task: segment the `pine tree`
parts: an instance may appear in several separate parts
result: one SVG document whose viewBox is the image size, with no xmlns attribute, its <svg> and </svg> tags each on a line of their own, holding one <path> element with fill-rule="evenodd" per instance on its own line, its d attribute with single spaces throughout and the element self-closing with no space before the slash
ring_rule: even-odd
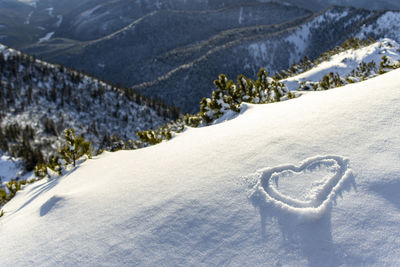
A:
<svg viewBox="0 0 400 267">
<path fill-rule="evenodd" d="M 400 68 L 400 64 L 397 60 L 397 62 L 395 62 L 390 58 L 389 58 L 385 55 L 384 55 L 380 64 L 380 67 L 378 72 L 379 74 L 383 74 L 393 69 L 395 69 Z"/>
<path fill-rule="evenodd" d="M 76 160 L 77 160 L 81 157 L 86 154 L 90 159 L 91 155 L 91 146 L 90 142 L 86 141 L 85 140 L 83 136 L 83 135 L 76 136 L 75 131 L 73 128 L 64 130 L 65 137 L 66 143 L 59 151 L 59 152 L 61 156 L 67 163 L 72 163 L 74 167 L 75 165 L 76 167 Z"/>
</svg>

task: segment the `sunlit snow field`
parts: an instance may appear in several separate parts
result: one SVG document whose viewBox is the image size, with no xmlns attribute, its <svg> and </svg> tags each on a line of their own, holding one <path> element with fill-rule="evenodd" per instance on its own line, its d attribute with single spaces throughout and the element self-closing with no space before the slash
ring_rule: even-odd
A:
<svg viewBox="0 0 400 267">
<path fill-rule="evenodd" d="M 4 207 L 5 214 L 0 220 L 0 257 L 4 266 L 53 265 L 125 266 L 140 265 L 247 265 L 336 266 L 340 265 L 363 266 L 368 265 L 395 266 L 400 264 L 400 235 L 398 229 L 400 218 L 400 205 L 398 194 L 400 187 L 400 120 L 400 69 L 366 81 L 322 92 L 311 92 L 293 100 L 267 105 L 248 105 L 236 118 L 211 126 L 188 130 L 167 142 L 140 150 L 106 153 L 86 162 L 74 171 L 60 178 L 41 181 L 28 186 Z"/>
</svg>

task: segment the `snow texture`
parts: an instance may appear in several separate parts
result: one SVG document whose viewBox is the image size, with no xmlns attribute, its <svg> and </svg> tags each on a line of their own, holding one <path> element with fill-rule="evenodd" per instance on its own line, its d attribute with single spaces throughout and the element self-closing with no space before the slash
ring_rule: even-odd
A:
<svg viewBox="0 0 400 267">
<path fill-rule="evenodd" d="M 347 168 L 348 160 L 338 156 L 318 156 L 306 160 L 298 167 L 294 165 L 286 165 L 260 170 L 260 179 L 252 196 L 253 201 L 256 206 L 271 203 L 281 209 L 301 215 L 309 216 L 311 218 L 318 218 L 322 216 L 337 194 L 340 190 L 346 180 L 352 176 L 352 171 Z M 278 187 L 278 181 L 285 176 L 293 176 L 290 174 L 299 174 L 304 177 L 308 171 L 315 177 L 317 169 L 322 167 L 330 167 L 330 175 L 321 177 L 314 185 L 308 193 L 308 201 L 303 201 L 284 194 Z M 298 186 L 294 191 L 299 191 Z M 310 180 L 311 177 L 306 177 Z M 261 201 L 266 203 L 259 203 Z"/>
<path fill-rule="evenodd" d="M 195 265 L 272 266 L 398 266 L 400 262 L 400 202 L 398 196 L 400 188 L 400 120 L 400 70 L 395 70 L 369 80 L 326 91 L 310 92 L 299 98 L 278 103 L 262 105 L 246 105 L 246 110 L 235 118 L 215 125 L 187 130 L 169 141 L 143 149 L 103 154 L 85 162 L 78 168 L 59 178 L 43 180 L 27 186 L 3 207 L 5 214 L 0 220 L 0 256 L 3 266 L 83 266 L 191 266 Z"/>
</svg>

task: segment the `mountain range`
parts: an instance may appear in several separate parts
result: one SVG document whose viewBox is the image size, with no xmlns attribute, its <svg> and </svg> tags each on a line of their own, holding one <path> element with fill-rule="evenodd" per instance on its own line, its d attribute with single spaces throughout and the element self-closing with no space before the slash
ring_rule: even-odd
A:
<svg viewBox="0 0 400 267">
<path fill-rule="evenodd" d="M 300 1 L 273 2 L 267 1 L 122 1 L 29 1 L 25 3 L 8 0 L 2 2 L 0 11 L 8 15 L 2 16 L 0 33 L 3 37 L 1 42 L 47 60 L 90 73 L 95 76 L 133 88 L 140 93 L 161 98 L 168 103 L 179 106 L 183 112 L 198 112 L 198 104 L 202 97 L 209 96 L 213 89 L 212 81 L 222 72 L 233 78 L 242 73 L 254 77 L 260 67 L 265 67 L 271 73 L 285 69 L 305 56 L 313 59 L 323 52 L 360 33 L 359 29 L 364 25 L 363 37 L 390 37 L 397 40 L 396 31 L 391 25 L 396 24 L 400 13 L 337 7 L 315 12 L 334 4 L 350 5 L 345 1 L 315 1 L 308 5 Z M 352 1 L 353 5 L 373 8 L 374 3 L 370 1 Z M 398 8 L 396 0 L 391 2 L 380 2 L 380 8 Z M 16 6 L 21 9 L 17 16 L 10 18 L 11 10 L 17 10 Z M 375 27 L 367 28 L 378 23 L 383 30 L 377 32 Z M 381 22 L 382 17 L 389 17 L 389 23 Z M 27 31 L 13 30 L 13 27 L 22 27 Z M 307 10 L 313 5 L 312 11 Z"/>
</svg>

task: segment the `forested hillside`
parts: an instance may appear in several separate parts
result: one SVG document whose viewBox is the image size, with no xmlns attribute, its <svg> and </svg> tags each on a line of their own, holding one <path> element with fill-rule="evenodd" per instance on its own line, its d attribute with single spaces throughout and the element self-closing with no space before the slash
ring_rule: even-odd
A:
<svg viewBox="0 0 400 267">
<path fill-rule="evenodd" d="M 83 133 L 86 139 L 91 141 L 95 151 L 100 148 L 109 149 L 115 149 L 134 145 L 133 143 L 125 144 L 128 140 L 137 138 L 135 131 L 157 127 L 171 119 L 176 119 L 179 115 L 179 109 L 172 106 L 168 106 L 161 100 L 142 96 L 129 89 L 121 88 L 60 65 L 50 64 L 4 46 L 0 46 L 0 149 L 16 157 L 23 157 L 27 164 L 26 169 L 30 170 L 39 162 L 45 160 L 59 148 L 64 135 L 63 130 L 67 128 L 75 128 L 78 134 Z"/>
</svg>

